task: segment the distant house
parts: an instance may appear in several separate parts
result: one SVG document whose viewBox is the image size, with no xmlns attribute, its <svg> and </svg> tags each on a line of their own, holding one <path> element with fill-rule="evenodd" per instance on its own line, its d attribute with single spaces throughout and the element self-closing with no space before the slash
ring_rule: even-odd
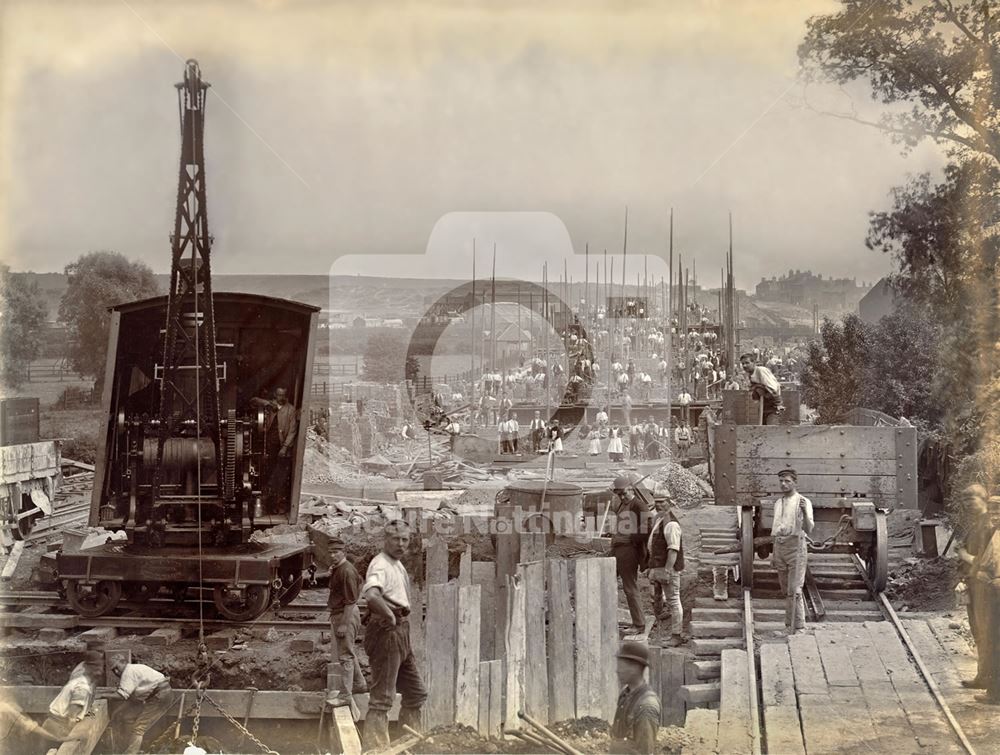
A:
<svg viewBox="0 0 1000 755">
<path fill-rule="evenodd" d="M 403 328 L 404 324 L 402 319 L 395 318 L 391 319 L 385 319 L 381 321 L 381 326 L 387 328 Z"/>
<path fill-rule="evenodd" d="M 865 323 L 875 324 L 884 317 L 893 313 L 896 309 L 898 297 L 889 279 L 883 277 L 872 289 L 861 298 L 858 305 L 859 316 Z"/>
</svg>

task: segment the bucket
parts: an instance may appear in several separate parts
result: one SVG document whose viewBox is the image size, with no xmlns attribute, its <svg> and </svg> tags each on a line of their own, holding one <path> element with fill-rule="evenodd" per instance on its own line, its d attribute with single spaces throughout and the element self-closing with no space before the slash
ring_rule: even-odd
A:
<svg viewBox="0 0 1000 755">
<path fill-rule="evenodd" d="M 568 536 L 575 534 L 575 526 L 582 513 L 582 503 L 583 491 L 578 485 L 562 482 L 526 481 L 505 487 L 506 496 L 499 497 L 497 501 L 496 514 L 498 518 L 513 518 L 516 512 L 520 512 L 527 532 L 542 532 L 546 534 L 564 535 Z M 543 512 L 537 517 L 530 516 L 528 512 Z"/>
</svg>

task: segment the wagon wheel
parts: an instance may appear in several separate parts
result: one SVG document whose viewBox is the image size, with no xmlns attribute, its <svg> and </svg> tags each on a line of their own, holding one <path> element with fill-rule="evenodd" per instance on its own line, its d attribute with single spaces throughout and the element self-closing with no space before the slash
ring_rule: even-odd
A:
<svg viewBox="0 0 1000 755">
<path fill-rule="evenodd" d="M 67 600 L 75 612 L 86 618 L 94 618 L 105 614 L 115 608 L 120 600 L 122 593 L 122 583 L 117 581 L 102 580 L 97 583 L 91 592 L 85 592 L 80 589 L 77 580 L 70 580 L 67 585 Z"/>
<path fill-rule="evenodd" d="M 755 511 L 752 506 L 743 506 L 741 510 L 741 531 L 740 535 L 741 555 L 740 566 L 741 580 L 744 588 L 752 588 L 754 579 L 753 574 L 754 556 L 754 515 Z"/>
<path fill-rule="evenodd" d="M 213 592 L 213 601 L 220 614 L 225 618 L 233 621 L 244 622 L 253 620 L 260 616 L 267 609 L 271 596 L 271 589 L 269 585 L 248 585 L 242 592 L 230 590 L 222 585 L 215 585 Z"/>
<path fill-rule="evenodd" d="M 869 547 L 866 559 L 866 574 L 876 593 L 884 591 L 887 585 L 888 569 L 888 542 L 886 512 L 877 511 L 876 516 L 876 525 L 873 542 Z"/>
<path fill-rule="evenodd" d="M 30 516 L 18 519 L 16 528 L 14 528 L 12 533 L 15 540 L 27 540 L 33 528 L 35 520 L 35 516 Z"/>
</svg>

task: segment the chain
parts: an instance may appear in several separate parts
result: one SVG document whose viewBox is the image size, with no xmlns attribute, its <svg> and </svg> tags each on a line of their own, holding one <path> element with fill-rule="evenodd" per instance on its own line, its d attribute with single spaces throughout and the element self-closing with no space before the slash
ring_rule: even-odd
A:
<svg viewBox="0 0 1000 755">
<path fill-rule="evenodd" d="M 809 549 L 813 551 L 823 551 L 832 548 L 837 542 L 838 538 L 846 532 L 851 524 L 851 515 L 845 514 L 840 518 L 838 528 L 834 534 L 820 542 L 816 542 L 812 540 L 806 534 L 806 538 L 809 545 Z"/>
<path fill-rule="evenodd" d="M 204 697 L 220 714 L 243 734 L 248 737 L 267 755 L 279 755 L 276 751 L 272 750 L 263 743 L 252 733 L 237 720 L 234 718 L 210 697 L 206 694 Z"/>
<path fill-rule="evenodd" d="M 194 717 L 193 721 L 191 743 L 194 744 L 197 742 L 200 726 L 200 721 L 203 702 L 206 696 L 206 689 L 203 682 L 198 682 L 196 690 L 196 700 L 194 706 Z"/>
</svg>

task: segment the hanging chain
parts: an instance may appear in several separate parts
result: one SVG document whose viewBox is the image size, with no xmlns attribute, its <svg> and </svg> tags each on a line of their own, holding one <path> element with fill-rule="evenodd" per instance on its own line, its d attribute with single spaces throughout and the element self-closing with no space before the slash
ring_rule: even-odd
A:
<svg viewBox="0 0 1000 755">
<path fill-rule="evenodd" d="M 851 525 L 851 515 L 845 514 L 840 517 L 838 529 L 833 535 L 821 541 L 817 542 L 812 540 L 806 535 L 809 549 L 813 551 L 823 551 L 831 548 L 836 545 L 839 538 L 848 530 Z"/>
<path fill-rule="evenodd" d="M 248 737 L 267 755 L 279 755 L 276 751 L 272 750 L 268 747 L 251 732 L 210 697 L 204 694 L 204 698 L 228 721 L 243 734 Z"/>
</svg>

